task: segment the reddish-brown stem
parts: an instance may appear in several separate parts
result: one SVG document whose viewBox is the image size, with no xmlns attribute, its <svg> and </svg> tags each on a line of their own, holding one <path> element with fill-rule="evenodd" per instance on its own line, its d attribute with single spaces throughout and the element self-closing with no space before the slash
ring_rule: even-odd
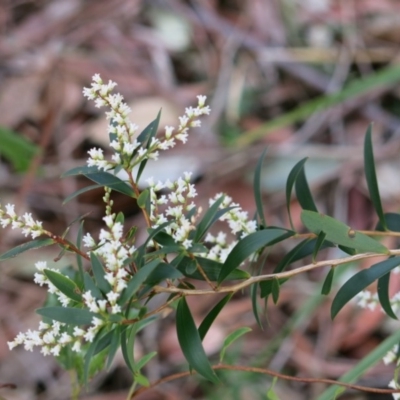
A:
<svg viewBox="0 0 400 400">
<path fill-rule="evenodd" d="M 286 375 L 272 370 L 254 367 L 238 366 L 223 364 L 219 364 L 211 367 L 215 370 L 228 370 L 250 372 L 262 374 L 275 377 L 280 379 L 305 383 L 323 383 L 331 385 L 335 385 L 355 390 L 372 393 L 383 394 L 389 394 L 400 393 L 400 389 L 379 389 L 348 383 L 322 378 L 302 378 Z M 196 374 L 194 372 L 187 371 L 185 372 L 177 373 L 160 379 L 151 384 L 147 387 L 142 387 L 135 391 L 131 397 L 131 399 L 138 396 L 146 391 L 155 387 L 161 384 L 185 377 Z"/>
<path fill-rule="evenodd" d="M 59 236 L 52 234 L 51 232 L 45 231 L 44 233 L 52 239 L 57 243 L 63 246 L 81 256 L 87 260 L 90 260 L 90 257 L 85 253 L 79 249 L 74 245 L 65 239 Z"/>
</svg>

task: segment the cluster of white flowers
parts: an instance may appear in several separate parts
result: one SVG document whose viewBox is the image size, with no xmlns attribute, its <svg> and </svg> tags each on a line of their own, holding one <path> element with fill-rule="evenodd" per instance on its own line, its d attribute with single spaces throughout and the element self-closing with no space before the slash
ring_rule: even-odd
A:
<svg viewBox="0 0 400 400">
<path fill-rule="evenodd" d="M 39 347 L 42 354 L 46 356 L 48 355 L 59 356 L 61 349 L 67 345 L 72 345 L 72 350 L 80 353 L 83 340 L 89 342 L 93 341 L 95 335 L 104 324 L 104 321 L 98 318 L 93 317 L 92 323 L 86 331 L 85 330 L 75 326 L 73 330 L 63 323 L 54 321 L 50 324 L 41 321 L 39 324 L 38 330 L 29 330 L 24 333 L 20 332 L 13 341 L 7 342 L 10 350 L 19 345 L 23 345 L 25 350 L 33 351 L 34 347 Z"/>
<path fill-rule="evenodd" d="M 34 282 L 40 285 L 40 286 L 47 285 L 48 287 L 47 291 L 52 294 L 55 294 L 62 305 L 62 306 L 67 307 L 72 299 L 69 298 L 52 284 L 44 273 L 44 268 L 52 271 L 59 272 L 54 269 L 47 267 L 47 261 L 40 261 L 35 263 L 35 267 L 40 272 L 34 273 Z"/>
<path fill-rule="evenodd" d="M 160 180 L 155 184 L 153 177 L 147 180 L 149 187 L 151 204 L 150 219 L 153 228 L 156 228 L 165 222 L 172 221 L 165 229 L 165 232 L 172 236 L 176 243 L 180 243 L 187 249 L 191 248 L 192 242 L 189 238 L 190 232 L 195 229 L 195 216 L 189 219 L 184 215 L 196 205 L 190 200 L 197 196 L 197 193 L 194 185 L 190 183 L 192 173 L 184 172 L 184 178 L 180 177 L 177 181 L 173 182 L 168 180 L 163 184 Z M 156 193 L 164 189 L 170 190 L 169 194 L 158 197 Z M 160 205 L 164 205 L 165 211 L 161 212 L 159 208 Z"/>
<path fill-rule="evenodd" d="M 239 204 L 232 201 L 232 198 L 223 193 L 219 193 L 214 198 L 209 200 L 209 205 L 211 206 L 224 195 L 224 199 L 219 207 L 221 209 L 230 207 L 234 207 L 221 216 L 220 221 L 225 221 L 228 225 L 233 235 L 235 236 L 239 234 L 241 239 L 251 233 L 255 232 L 257 228 L 257 224 L 255 220 L 249 220 L 247 212 L 243 210 Z M 225 232 L 220 232 L 215 236 L 210 233 L 206 233 L 205 242 L 212 244 L 207 254 L 203 255 L 206 257 L 223 263 L 226 259 L 233 248 L 237 244 L 237 240 L 233 240 L 229 242 L 226 241 L 227 236 Z"/>
<path fill-rule="evenodd" d="M 185 109 L 185 115 L 179 118 L 180 122 L 179 127 L 174 134 L 175 128 L 170 126 L 166 126 L 164 138 L 160 139 L 153 137 L 148 145 L 145 148 L 136 138 L 138 126 L 130 121 L 128 117 L 131 110 L 129 106 L 125 103 L 122 95 L 111 93 L 117 83 L 110 81 L 106 84 L 103 82 L 99 74 L 95 74 L 90 88 L 84 88 L 83 91 L 84 96 L 91 100 L 95 100 L 95 106 L 98 107 L 108 106 L 111 110 L 105 114 L 110 121 L 109 128 L 109 133 L 114 139 L 109 143 L 115 152 L 112 157 L 112 161 L 105 160 L 103 150 L 94 148 L 89 151 L 88 166 L 94 166 L 105 171 L 110 170 L 120 165 L 128 171 L 145 159 L 152 159 L 157 160 L 159 155 L 159 150 L 166 150 L 175 146 L 177 140 L 186 143 L 188 136 L 189 127 L 199 127 L 201 123 L 198 117 L 210 114 L 210 107 L 205 105 L 206 96 L 198 96 L 198 104 L 196 108 L 190 107 Z"/>
<path fill-rule="evenodd" d="M 21 229 L 23 234 L 26 236 L 31 235 L 32 239 L 34 239 L 39 236 L 43 234 L 47 234 L 47 232 L 43 229 L 41 221 L 35 221 L 32 217 L 31 213 L 25 213 L 22 217 L 17 215 L 14 210 L 15 206 L 16 205 L 10 204 L 5 205 L 5 210 L 2 208 L 0 203 L 0 223 L 3 229 L 11 224 L 11 229 Z"/>
</svg>

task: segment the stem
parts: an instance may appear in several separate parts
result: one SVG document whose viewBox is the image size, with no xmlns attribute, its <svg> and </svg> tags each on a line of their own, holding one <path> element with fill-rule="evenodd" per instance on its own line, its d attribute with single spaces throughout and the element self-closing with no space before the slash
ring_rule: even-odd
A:
<svg viewBox="0 0 400 400">
<path fill-rule="evenodd" d="M 327 266 L 334 267 L 356 261 L 369 258 L 386 256 L 388 255 L 393 256 L 400 255 L 400 250 L 389 250 L 388 254 L 374 253 L 364 253 L 339 259 L 327 260 L 309 264 L 292 270 L 279 273 L 261 275 L 252 277 L 240 283 L 229 286 L 216 287 L 214 290 L 190 289 L 184 289 L 176 287 L 167 287 L 155 286 L 153 289 L 155 293 L 178 293 L 184 295 L 208 295 L 218 293 L 234 293 L 243 289 L 255 283 L 275 279 L 282 279 L 291 277 L 308 271 Z"/>
<path fill-rule="evenodd" d="M 342 382 L 329 379 L 319 378 L 300 378 L 287 375 L 271 370 L 262 368 L 219 364 L 211 367 L 214 370 L 229 370 L 236 371 L 251 372 L 275 377 L 280 379 L 305 383 L 323 383 L 331 385 L 335 385 L 347 388 L 364 392 L 382 394 L 389 394 L 400 393 L 400 389 L 380 389 Z M 177 373 L 158 380 L 146 387 L 142 387 L 132 394 L 130 398 L 128 396 L 127 400 L 132 399 L 148 390 L 161 384 L 192 375 L 196 373 L 195 371 L 187 371 L 185 372 Z"/>
</svg>

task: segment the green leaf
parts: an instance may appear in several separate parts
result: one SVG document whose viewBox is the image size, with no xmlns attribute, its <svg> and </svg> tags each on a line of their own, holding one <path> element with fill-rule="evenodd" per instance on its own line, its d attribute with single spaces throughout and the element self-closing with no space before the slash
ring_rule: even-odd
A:
<svg viewBox="0 0 400 400">
<path fill-rule="evenodd" d="M 387 227 L 386 222 L 383 211 L 376 174 L 372 142 L 371 134 L 372 128 L 371 123 L 368 128 L 365 136 L 364 147 L 364 167 L 367 184 L 371 200 L 382 226 L 386 231 Z"/>
<path fill-rule="evenodd" d="M 147 387 L 151 386 L 149 381 L 145 376 L 138 372 L 137 371 L 134 375 L 134 381 L 142 386 Z"/>
<path fill-rule="evenodd" d="M 254 196 L 256 205 L 257 213 L 259 216 L 263 227 L 267 227 L 267 225 L 264 213 L 263 206 L 261 187 L 261 171 L 263 163 L 266 153 L 267 149 L 265 149 L 258 161 L 255 171 L 254 176 L 253 184 Z"/>
<path fill-rule="evenodd" d="M 156 285 L 163 281 L 167 279 L 178 279 L 183 278 L 183 274 L 178 270 L 169 264 L 165 263 L 160 263 L 158 267 L 152 272 L 150 274 L 147 279 L 146 278 L 145 284 L 152 286 Z"/>
<path fill-rule="evenodd" d="M 380 303 L 383 309 L 389 317 L 390 317 L 397 320 L 398 319 L 392 308 L 392 307 L 389 295 L 390 272 L 378 279 L 377 289 L 378 297 Z"/>
<path fill-rule="evenodd" d="M 113 190 L 121 193 L 126 195 L 130 197 L 135 197 L 135 194 L 132 188 L 125 182 L 116 176 L 106 172 L 98 172 L 96 173 L 84 174 L 87 178 L 102 186 L 105 186 Z"/>
<path fill-rule="evenodd" d="M 194 239 L 195 242 L 199 242 L 201 239 L 216 220 L 222 216 L 227 210 L 222 213 L 222 214 L 218 212 L 223 210 L 219 210 L 220 206 L 224 200 L 225 196 L 222 196 L 217 199 L 206 212 L 204 216 L 197 226 L 196 233 Z M 219 214 L 217 218 L 217 213 Z"/>
<path fill-rule="evenodd" d="M 400 330 L 396 330 L 392 335 L 387 338 L 370 352 L 370 353 L 361 359 L 352 369 L 347 372 L 341 377 L 339 379 L 340 382 L 345 382 L 350 383 L 355 382 L 369 370 L 377 364 L 381 362 L 383 357 L 396 345 L 398 345 L 400 338 Z M 337 392 L 343 392 L 347 388 L 341 388 L 336 385 L 332 385 L 315 400 L 332 400 Z"/>
<path fill-rule="evenodd" d="M 147 354 L 140 358 L 140 360 L 136 363 L 135 367 L 136 371 L 140 371 L 149 361 L 157 355 L 157 353 L 158 352 L 154 351 L 148 354 Z"/>
<path fill-rule="evenodd" d="M 351 229 L 349 226 L 326 215 L 311 211 L 303 210 L 301 214 L 301 219 L 304 225 L 312 232 L 318 235 L 321 231 L 326 233 L 326 238 L 327 240 L 340 245 L 355 249 L 361 252 L 370 252 L 388 254 L 388 249 L 379 242 L 361 233 Z"/>
<path fill-rule="evenodd" d="M 79 279 L 78 284 L 80 288 L 84 287 L 84 272 L 83 268 L 82 257 L 80 254 L 76 253 L 76 257 L 78 268 L 79 275 Z M 78 231 L 77 235 L 76 246 L 79 250 L 81 249 L 83 232 L 84 221 L 81 221 Z"/>
<path fill-rule="evenodd" d="M 138 290 L 148 277 L 155 269 L 160 264 L 161 260 L 157 258 L 144 266 L 139 270 L 136 273 L 131 279 L 126 287 L 123 292 L 118 303 L 123 304 L 131 298 Z"/>
<path fill-rule="evenodd" d="M 196 257 L 197 261 L 210 281 L 217 281 L 220 272 L 222 268 L 223 264 L 213 260 L 205 258 L 200 257 Z M 191 259 L 185 256 L 179 264 L 177 268 L 182 274 L 190 278 L 198 280 L 205 280 L 201 273 L 197 270 L 190 274 L 186 273 L 186 268 L 187 264 L 189 264 Z M 251 275 L 249 273 L 240 269 L 236 269 L 229 273 L 229 275 L 225 278 L 231 280 L 235 280 L 248 279 Z"/>
<path fill-rule="evenodd" d="M 80 293 L 79 289 L 75 282 L 70 279 L 66 276 L 52 270 L 44 269 L 44 273 L 51 283 L 59 290 L 68 297 L 73 300 L 79 303 L 82 302 L 82 297 Z"/>
<path fill-rule="evenodd" d="M 109 370 L 110 367 L 117 351 L 120 345 L 121 337 L 122 326 L 118 325 L 113 331 L 113 334 L 111 340 L 106 367 L 106 370 Z"/>
<path fill-rule="evenodd" d="M 272 245 L 293 235 L 293 232 L 277 228 L 267 228 L 250 234 L 239 241 L 232 250 L 227 258 L 220 271 L 218 278 L 218 284 L 222 283 L 232 271 L 239 267 L 241 263 L 245 261 L 247 258 L 258 250 L 266 246 Z"/>
<path fill-rule="evenodd" d="M 295 189 L 297 198 L 301 206 L 304 210 L 308 210 L 317 212 L 318 211 L 315 204 L 308 184 L 305 173 L 304 166 L 299 171 L 296 178 L 295 183 Z"/>
<path fill-rule="evenodd" d="M 314 263 L 316 262 L 316 258 L 321 247 L 324 242 L 325 242 L 326 234 L 325 232 L 321 231 L 318 235 L 316 243 L 314 249 L 312 257 L 312 262 Z"/>
<path fill-rule="evenodd" d="M 395 232 L 400 232 L 400 214 L 396 213 L 385 213 L 384 215 L 384 219 L 386 222 L 387 227 L 385 229 L 382 225 L 380 221 L 379 221 L 377 225 L 376 230 L 381 231 L 389 230 Z"/>
<path fill-rule="evenodd" d="M 206 379 L 214 383 L 218 383 L 219 381 L 218 377 L 212 369 L 206 354 L 202 346 L 201 339 L 188 306 L 185 298 L 184 297 L 179 300 L 176 315 L 176 324 L 178 340 L 183 353 L 190 366 Z"/>
<path fill-rule="evenodd" d="M 149 149 L 151 141 L 152 138 L 156 136 L 160 120 L 161 114 L 161 108 L 156 118 L 156 119 L 151 122 L 141 133 L 138 137 L 137 140 L 144 146 L 145 142 L 147 142 L 146 148 Z M 141 162 L 139 166 L 138 171 L 135 182 L 138 183 L 140 179 L 142 173 L 147 163 L 148 159 L 146 159 Z"/>
<path fill-rule="evenodd" d="M 38 146 L 29 141 L 23 136 L 0 125 L 0 154 L 11 163 L 17 172 L 26 172 L 29 168 L 34 156 L 39 153 L 40 149 Z"/>
<path fill-rule="evenodd" d="M 48 307 L 37 309 L 36 313 L 52 320 L 62 322 L 71 325 L 89 325 L 94 317 L 101 318 L 101 316 L 86 309 L 80 309 L 76 308 L 64 307 L 54 306 L 56 307 Z"/>
<path fill-rule="evenodd" d="M 33 249 L 41 248 L 42 247 L 51 245 L 55 243 L 57 243 L 52 239 L 48 238 L 44 238 L 42 239 L 38 239 L 30 241 L 15 247 L 8 251 L 0 255 L 0 261 L 3 261 L 16 256 L 26 251 Z"/>
<path fill-rule="evenodd" d="M 102 294 L 94 282 L 92 278 L 88 273 L 89 272 L 84 272 L 84 283 L 85 291 L 90 291 L 93 297 L 97 299 L 103 299 L 103 295 Z"/>
<path fill-rule="evenodd" d="M 322 295 L 327 295 L 330 293 L 332 286 L 334 275 L 335 268 L 330 268 L 330 270 L 327 275 L 323 284 L 321 292 Z"/>
<path fill-rule="evenodd" d="M 89 191 L 103 187 L 103 185 L 97 184 L 93 185 L 92 185 L 85 187 L 84 187 L 74 192 L 70 195 L 65 198 L 62 204 L 64 205 L 65 204 L 74 198 L 80 195 Z"/>
<path fill-rule="evenodd" d="M 61 175 L 61 178 L 72 176 L 80 175 L 84 175 L 96 173 L 100 172 L 100 171 L 97 167 L 84 165 L 84 166 L 75 167 L 65 172 Z"/>
<path fill-rule="evenodd" d="M 223 346 L 220 353 L 220 362 L 222 363 L 226 350 L 231 344 L 237 340 L 242 336 L 247 333 L 252 331 L 252 329 L 248 327 L 243 327 L 237 329 L 226 337 L 224 341 Z"/>
<path fill-rule="evenodd" d="M 233 293 L 229 293 L 216 304 L 203 320 L 198 329 L 199 335 L 202 342 L 212 324 L 221 311 L 228 302 L 229 302 L 233 295 Z"/>
<path fill-rule="evenodd" d="M 111 290 L 111 286 L 107 280 L 105 278 L 105 271 L 101 262 L 97 256 L 96 257 L 95 253 L 91 252 L 90 254 L 90 258 L 93 272 L 97 285 L 97 286 L 104 294 L 109 292 Z"/>
<path fill-rule="evenodd" d="M 286 184 L 286 203 L 291 229 L 294 230 L 294 227 L 291 214 L 290 206 L 293 187 L 296 181 L 297 177 L 300 172 L 304 167 L 304 165 L 307 160 L 307 158 L 305 158 L 301 160 L 293 167 L 288 176 Z"/>
<path fill-rule="evenodd" d="M 272 280 L 272 296 L 274 304 L 277 304 L 279 297 L 280 289 L 280 285 L 279 280 L 275 278 L 275 279 Z"/>
<path fill-rule="evenodd" d="M 89 376 L 90 364 L 95 354 L 96 349 L 102 336 L 105 330 L 101 329 L 95 336 L 88 349 L 85 355 L 84 360 L 84 368 L 83 377 L 84 385 L 87 385 Z"/>
<path fill-rule="evenodd" d="M 273 381 L 271 385 L 266 394 L 266 396 L 267 400 L 280 400 L 278 395 L 276 393 L 275 394 L 274 387 L 277 381 L 277 377 L 274 377 Z"/>
<path fill-rule="evenodd" d="M 331 315 L 332 319 L 336 316 L 346 303 L 376 280 L 385 275 L 400 264 L 400 257 L 393 257 L 379 263 L 375 264 L 369 268 L 361 271 L 356 274 L 345 283 L 339 290 L 332 303 L 331 310 Z"/>
<path fill-rule="evenodd" d="M 134 353 L 134 343 L 137 331 L 135 324 L 122 331 L 121 336 L 121 350 L 126 364 L 132 373 L 135 371 L 135 365 L 133 353 Z"/>
<path fill-rule="evenodd" d="M 146 208 L 146 205 L 150 195 L 149 190 L 150 189 L 144 189 L 140 194 L 137 200 L 137 205 L 138 203 L 139 208 L 144 209 Z"/>
</svg>

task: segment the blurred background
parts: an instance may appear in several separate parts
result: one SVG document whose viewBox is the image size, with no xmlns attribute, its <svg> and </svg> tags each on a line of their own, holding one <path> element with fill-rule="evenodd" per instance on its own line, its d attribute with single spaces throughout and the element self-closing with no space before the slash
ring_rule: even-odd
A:
<svg viewBox="0 0 400 400">
<path fill-rule="evenodd" d="M 19 212 L 30 211 L 50 230 L 59 234 L 78 217 L 89 212 L 85 229 L 95 233 L 102 225 L 102 191 L 87 192 L 63 206 L 63 200 L 75 190 L 91 184 L 82 178 L 59 179 L 67 169 L 85 164 L 88 150 L 94 146 L 107 149 L 107 125 L 103 112 L 82 98 L 82 87 L 90 85 L 92 75 L 99 72 L 104 80 L 113 79 L 132 109 L 132 120 L 144 129 L 162 107 L 161 127 L 176 124 L 185 107 L 196 104 L 196 94 L 206 94 L 212 111 L 199 130 L 193 130 L 187 145 L 174 148 L 149 167 L 149 174 L 163 180 L 179 176 L 183 171 L 192 170 L 198 183 L 199 203 L 204 205 L 214 194 L 225 190 L 252 215 L 255 209 L 252 191 L 252 172 L 262 151 L 269 146 L 261 180 L 268 224 L 288 226 L 284 190 L 287 175 L 296 162 L 308 155 L 306 173 L 320 211 L 346 222 L 356 229 L 372 229 L 376 223 L 363 175 L 362 142 L 368 125 L 373 121 L 373 138 L 381 193 L 386 211 L 399 211 L 400 87 L 399 45 L 400 39 L 400 3 L 395 0 L 144 0 L 1 0 L 0 9 L 0 203 L 15 203 Z M 268 305 L 268 321 L 263 332 L 255 323 L 248 294 L 236 295 L 205 339 L 205 348 L 211 359 L 221 346 L 225 336 L 241 325 L 249 326 L 254 330 L 228 350 L 227 362 L 268 368 L 301 377 L 339 378 L 399 326 L 379 311 L 360 310 L 350 303 L 332 323 L 328 314 L 332 298 L 318 295 L 327 270 L 320 270 L 297 277 L 282 287 L 278 306 Z M 0 264 L 0 384 L 14 383 L 17 389 L 0 388 L 0 397 L 11 400 L 70 398 L 69 376 L 52 358 L 19 349 L 9 352 L 6 342 L 20 332 L 37 327 L 38 319 L 33 310 L 44 303 L 46 291 L 32 282 L 35 260 L 47 260 L 51 266 L 61 268 L 75 261 L 67 256 L 55 263 L 59 250 L 46 247 Z M 222 374 L 225 385 L 211 387 L 196 378 L 173 381 L 142 395 L 139 399 L 266 399 L 271 378 L 228 371 Z M 150 328 L 138 341 L 136 355 L 156 349 L 160 352 L 146 371 L 151 382 L 181 369 L 185 364 L 177 343 L 172 313 Z M 131 379 L 119 355 L 109 373 L 100 373 L 81 398 L 125 400 Z M 326 387 L 278 381 L 274 388 L 280 399 L 316 400 Z M 384 388 L 392 378 L 394 367 L 378 364 L 357 383 Z M 143 226 L 136 208 L 121 195 L 114 197 L 117 210 L 123 211 L 132 225 Z M 26 240 L 17 231 L 1 231 L 0 253 Z M 199 323 L 215 300 L 192 298 L 189 305 Z M 271 271 L 289 247 L 275 251 L 264 271 Z M 348 391 L 341 399 L 391 399 Z M 344 282 L 350 272 L 371 265 L 367 262 L 345 268 L 336 283 Z M 291 205 L 295 226 L 301 230 L 299 203 L 294 198 Z M 323 252 L 324 257 L 339 257 L 335 248 Z M 392 281 L 393 291 L 400 289 L 400 283 Z M 70 232 L 73 238 L 77 228 L 72 224 Z M 385 244 L 392 247 L 397 244 L 389 239 Z"/>
</svg>

